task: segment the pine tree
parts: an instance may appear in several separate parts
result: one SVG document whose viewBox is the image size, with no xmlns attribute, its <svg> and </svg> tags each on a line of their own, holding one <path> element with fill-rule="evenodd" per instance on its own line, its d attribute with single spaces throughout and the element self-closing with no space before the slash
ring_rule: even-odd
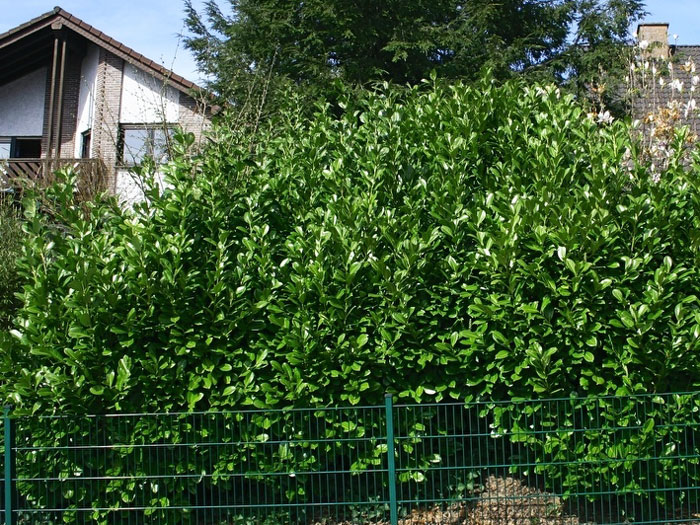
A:
<svg viewBox="0 0 700 525">
<path fill-rule="evenodd" d="M 260 86 L 273 90 L 281 85 L 297 86 L 312 94 L 327 94 L 336 81 L 363 86 L 376 81 L 415 84 L 435 70 L 443 78 L 475 79 L 487 67 L 498 80 L 520 75 L 560 83 L 582 94 L 590 82 L 601 77 L 612 78 L 621 68 L 620 50 L 628 44 L 630 24 L 644 14 L 641 0 L 427 0 L 227 0 L 223 9 L 216 0 L 209 0 L 201 14 L 186 0 L 187 46 L 194 54 L 202 71 L 213 79 L 211 87 L 222 95 L 239 101 Z"/>
</svg>

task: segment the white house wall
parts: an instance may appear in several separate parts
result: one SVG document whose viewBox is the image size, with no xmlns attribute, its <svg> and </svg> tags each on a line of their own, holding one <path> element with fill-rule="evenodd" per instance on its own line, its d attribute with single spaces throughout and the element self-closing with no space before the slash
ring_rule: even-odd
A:
<svg viewBox="0 0 700 525">
<path fill-rule="evenodd" d="M 115 191 L 117 198 L 121 205 L 127 208 L 131 208 L 135 205 L 145 200 L 145 195 L 143 191 L 143 183 L 140 177 L 129 170 L 123 169 L 118 169 L 116 175 L 116 186 Z M 166 182 L 163 173 L 157 173 L 154 175 L 156 184 L 161 190 L 173 187 Z"/>
<path fill-rule="evenodd" d="M 119 201 L 123 206 L 130 207 L 144 200 L 144 194 L 138 176 L 127 170 L 123 170 L 119 169 L 116 174 L 116 185 L 115 192 Z"/>
<path fill-rule="evenodd" d="M 16 80 L 0 87 L 0 136 L 42 136 L 43 126 L 47 73 L 47 68 L 42 68 Z"/>
<path fill-rule="evenodd" d="M 175 123 L 179 122 L 179 112 L 180 94 L 178 90 L 172 87 L 164 86 L 163 82 L 148 74 L 127 63 L 124 68 L 122 87 L 122 92 L 120 122 L 132 124 L 155 124 L 164 122 Z"/>
<path fill-rule="evenodd" d="M 81 137 L 82 133 L 92 128 L 94 124 L 95 103 L 97 83 L 97 74 L 99 62 L 99 48 L 94 45 L 89 45 L 86 56 L 84 57 L 81 68 L 80 85 L 77 120 L 75 147 L 75 158 L 80 157 L 82 145 Z"/>
</svg>

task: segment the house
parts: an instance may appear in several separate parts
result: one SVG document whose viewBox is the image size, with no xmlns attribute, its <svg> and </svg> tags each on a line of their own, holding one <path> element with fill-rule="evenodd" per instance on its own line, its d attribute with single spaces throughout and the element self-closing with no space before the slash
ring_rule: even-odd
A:
<svg viewBox="0 0 700 525">
<path fill-rule="evenodd" d="M 196 85 L 117 41 L 58 7 L 51 11 L 0 35 L 0 177 L 5 177 L 5 184 L 14 177 L 46 178 L 57 168 L 67 164 L 75 165 L 81 176 L 98 183 L 127 201 L 138 198 L 139 187 L 129 169 L 149 156 L 160 162 L 167 157 L 168 146 L 173 130 L 178 127 L 194 133 L 198 140 L 208 123 L 207 112 L 199 100 L 201 91 Z"/>
<path fill-rule="evenodd" d="M 656 120 L 651 123 L 652 127 L 659 128 L 659 115 L 674 125 L 679 124 L 687 125 L 694 134 L 700 132 L 700 120 L 696 106 L 696 98 L 700 93 L 700 45 L 683 45 L 669 44 L 669 23 L 645 23 L 639 25 L 637 31 L 638 45 L 641 49 L 641 56 L 634 72 L 636 95 L 632 100 L 632 118 L 648 120 L 652 117 Z"/>
</svg>

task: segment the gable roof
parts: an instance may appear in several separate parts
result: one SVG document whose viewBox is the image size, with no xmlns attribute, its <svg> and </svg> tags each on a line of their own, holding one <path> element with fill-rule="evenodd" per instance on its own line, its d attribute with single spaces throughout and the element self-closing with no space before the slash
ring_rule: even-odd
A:
<svg viewBox="0 0 700 525">
<path fill-rule="evenodd" d="M 55 7 L 53 10 L 35 18 L 0 35 L 0 85 L 4 77 L 11 75 L 16 78 L 18 68 L 28 69 L 39 66 L 41 62 L 50 58 L 53 32 L 65 27 L 79 35 L 137 67 L 150 73 L 160 80 L 184 92 L 201 89 L 197 85 L 112 38 L 59 7 Z"/>
</svg>

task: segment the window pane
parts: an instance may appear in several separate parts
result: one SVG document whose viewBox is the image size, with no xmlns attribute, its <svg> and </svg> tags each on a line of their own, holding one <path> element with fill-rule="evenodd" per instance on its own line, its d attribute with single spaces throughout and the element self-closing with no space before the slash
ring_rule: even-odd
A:
<svg viewBox="0 0 700 525">
<path fill-rule="evenodd" d="M 154 129 L 153 157 L 156 162 L 160 164 L 169 161 L 169 147 L 173 133 L 173 131 L 169 129 Z"/>
<path fill-rule="evenodd" d="M 9 142 L 0 142 L 0 159 L 8 159 L 10 158 L 11 150 L 11 143 Z"/>
<path fill-rule="evenodd" d="M 17 139 L 15 144 L 16 148 L 13 156 L 17 158 L 30 159 L 37 159 L 41 157 L 41 139 Z"/>
<path fill-rule="evenodd" d="M 127 165 L 139 165 L 149 153 L 149 136 L 150 134 L 148 129 L 126 129 L 124 132 L 124 141 L 123 162 Z"/>
<path fill-rule="evenodd" d="M 81 154 L 81 158 L 86 159 L 90 157 L 91 149 L 91 132 L 90 130 L 83 133 L 82 135 Z"/>
</svg>

